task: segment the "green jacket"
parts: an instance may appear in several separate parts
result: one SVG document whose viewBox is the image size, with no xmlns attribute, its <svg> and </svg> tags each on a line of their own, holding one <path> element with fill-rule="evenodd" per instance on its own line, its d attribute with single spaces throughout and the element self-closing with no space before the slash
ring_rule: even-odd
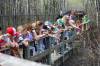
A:
<svg viewBox="0 0 100 66">
<path fill-rule="evenodd" d="M 82 19 L 83 24 L 86 24 L 90 22 L 90 20 L 86 14 Z"/>
</svg>

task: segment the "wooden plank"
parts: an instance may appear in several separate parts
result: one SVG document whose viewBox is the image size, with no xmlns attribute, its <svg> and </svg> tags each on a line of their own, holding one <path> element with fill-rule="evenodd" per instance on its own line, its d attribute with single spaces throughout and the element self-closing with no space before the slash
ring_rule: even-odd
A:
<svg viewBox="0 0 100 66">
<path fill-rule="evenodd" d="M 31 61 L 26 60 L 15 57 L 3 54 L 0 53 L 0 65 L 3 66 L 49 66 L 51 65 L 47 65 L 39 63 L 38 63 Z"/>
</svg>

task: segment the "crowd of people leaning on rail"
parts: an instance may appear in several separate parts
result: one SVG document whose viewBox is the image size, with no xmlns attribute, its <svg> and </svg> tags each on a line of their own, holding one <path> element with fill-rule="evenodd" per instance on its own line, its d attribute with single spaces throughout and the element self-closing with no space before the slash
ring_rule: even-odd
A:
<svg viewBox="0 0 100 66">
<path fill-rule="evenodd" d="M 16 28 L 13 26 L 8 26 L 4 35 L 2 32 L 2 30 L 3 30 L 1 26 L 0 29 L 0 49 L 4 48 L 8 48 L 8 46 L 11 50 L 11 54 L 12 56 L 16 56 L 20 57 L 20 49 L 19 51 L 20 46 L 20 44 L 23 49 L 23 55 L 25 52 L 24 50 L 27 49 L 28 46 L 29 48 L 30 42 L 32 42 L 31 45 L 33 53 L 34 56 L 36 53 L 40 53 L 46 50 L 47 48 L 48 50 L 48 48 L 44 41 L 44 38 L 50 36 L 55 38 L 58 45 L 59 45 L 60 39 L 61 41 L 60 37 L 62 32 L 66 32 L 64 33 L 64 37 L 68 40 L 69 39 L 71 34 L 70 31 L 70 30 L 75 29 L 77 33 L 77 34 L 81 34 L 80 33 L 82 30 L 83 25 L 84 25 L 82 21 L 83 21 L 81 16 L 81 18 L 79 18 L 80 16 L 77 17 L 76 12 L 72 10 L 70 13 L 66 14 L 61 17 L 57 18 L 56 22 L 53 23 L 49 21 L 50 20 L 44 22 L 40 21 L 32 21 L 26 24 L 22 25 L 20 25 Z"/>
</svg>

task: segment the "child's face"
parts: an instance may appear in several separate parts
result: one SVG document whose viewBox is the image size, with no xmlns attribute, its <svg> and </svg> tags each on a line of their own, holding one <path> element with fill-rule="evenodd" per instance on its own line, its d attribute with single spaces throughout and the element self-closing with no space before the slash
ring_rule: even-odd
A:
<svg viewBox="0 0 100 66">
<path fill-rule="evenodd" d="M 17 28 L 17 31 L 20 33 L 24 32 L 23 31 L 23 27 L 21 26 Z"/>
<path fill-rule="evenodd" d="M 28 33 L 27 30 L 24 30 L 22 34 L 25 35 Z"/>
</svg>

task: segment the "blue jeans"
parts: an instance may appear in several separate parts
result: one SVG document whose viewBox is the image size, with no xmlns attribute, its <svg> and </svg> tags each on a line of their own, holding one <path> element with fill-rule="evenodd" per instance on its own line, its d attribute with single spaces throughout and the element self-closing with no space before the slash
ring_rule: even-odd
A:
<svg viewBox="0 0 100 66">
<path fill-rule="evenodd" d="M 47 44 L 51 44 L 48 46 L 54 47 L 56 45 L 55 38 L 53 37 L 49 37 L 49 43 Z"/>
<path fill-rule="evenodd" d="M 32 56 L 36 53 L 35 48 L 34 46 L 29 46 L 30 54 L 30 56 Z"/>
<path fill-rule="evenodd" d="M 70 32 L 66 31 L 64 33 L 64 39 L 67 40 L 69 39 L 69 33 Z"/>
<path fill-rule="evenodd" d="M 39 40 L 37 46 L 36 44 L 37 49 L 37 53 L 40 53 L 44 51 L 45 49 L 45 44 L 44 46 L 43 40 Z"/>
</svg>

